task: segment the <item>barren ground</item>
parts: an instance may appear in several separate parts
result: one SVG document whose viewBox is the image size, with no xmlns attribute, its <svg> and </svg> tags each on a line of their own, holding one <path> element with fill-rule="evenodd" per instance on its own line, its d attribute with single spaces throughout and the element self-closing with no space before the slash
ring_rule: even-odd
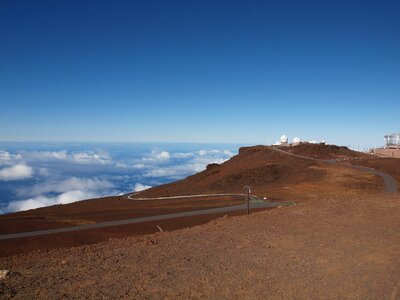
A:
<svg viewBox="0 0 400 300">
<path fill-rule="evenodd" d="M 252 215 L 218 219 L 208 224 L 186 229 L 155 234 L 140 238 L 113 239 L 99 244 L 73 248 L 36 252 L 0 259 L 1 268 L 12 270 L 12 274 L 0 283 L 1 291 L 4 297 L 14 296 L 27 299 L 38 298 L 119 298 L 198 298 L 229 299 L 236 298 L 259 299 L 291 299 L 295 298 L 308 299 L 395 299 L 399 296 L 400 282 L 400 234 L 398 230 L 400 223 L 400 196 L 379 195 L 371 197 L 332 198 L 308 201 L 298 205 L 260 212 Z"/>
<path fill-rule="evenodd" d="M 12 233 L 62 227 L 108 221 L 151 216 L 180 212 L 197 210 L 235 205 L 243 203 L 243 197 L 220 196 L 218 197 L 210 197 L 182 199 L 171 199 L 167 201 L 160 200 L 142 201 L 136 201 L 130 200 L 125 197 L 109 197 L 77 202 L 65 205 L 58 205 L 31 210 L 5 215 L 0 215 L 0 234 Z"/>
</svg>

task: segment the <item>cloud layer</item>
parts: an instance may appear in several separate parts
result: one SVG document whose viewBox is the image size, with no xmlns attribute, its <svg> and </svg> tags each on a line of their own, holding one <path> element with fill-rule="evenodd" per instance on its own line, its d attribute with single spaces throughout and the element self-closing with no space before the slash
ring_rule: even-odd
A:
<svg viewBox="0 0 400 300">
<path fill-rule="evenodd" d="M 114 188 L 114 184 L 107 180 L 96 178 L 83 178 L 71 177 L 58 182 L 51 180 L 33 186 L 33 188 L 29 190 L 32 197 L 24 200 L 13 201 L 7 205 L 6 211 L 16 211 L 32 209 L 46 206 L 62 204 L 66 204 L 86 199 L 99 197 L 104 195 L 100 192 Z"/>
<path fill-rule="evenodd" d="M 6 151 L 0 150 L 0 166 L 3 165 L 8 165 L 8 164 L 17 162 L 21 160 L 22 158 L 23 157 L 19 154 L 11 154 L 10 152 Z"/>
<path fill-rule="evenodd" d="M 5 150 L 0 150 L 0 201 L 0 213 L 24 210 L 53 205 L 65 204 L 86 199 L 99 197 L 107 195 L 117 195 L 144 190 L 153 186 L 174 181 L 204 170 L 209 163 L 222 163 L 235 154 L 230 150 L 200 148 L 195 146 L 192 151 L 171 147 L 167 149 L 149 147 L 138 151 L 128 144 L 125 148 L 96 149 L 86 146 L 78 150 L 76 145 L 70 148 L 60 149 L 33 150 L 19 149 L 15 151 Z"/>
<path fill-rule="evenodd" d="M 32 167 L 29 166 L 23 163 L 8 167 L 6 167 L 2 169 L 0 169 L 0 181 L 9 181 L 25 179 L 32 177 L 34 172 L 33 171 Z"/>
<path fill-rule="evenodd" d="M 103 165 L 112 163 L 112 159 L 108 152 L 104 151 L 85 151 L 71 152 L 67 150 L 62 150 L 58 151 L 41 151 L 25 152 L 19 155 L 28 161 L 55 161 L 64 161 L 72 163 L 83 164 L 99 164 Z"/>
<path fill-rule="evenodd" d="M 72 191 L 65 192 L 54 197 L 40 196 L 24 200 L 14 201 L 9 204 L 6 209 L 7 212 L 21 211 L 59 204 L 66 204 L 71 203 L 82 200 L 87 199 L 99 197 L 100 195 L 94 192 L 77 190 L 70 190 Z"/>
</svg>

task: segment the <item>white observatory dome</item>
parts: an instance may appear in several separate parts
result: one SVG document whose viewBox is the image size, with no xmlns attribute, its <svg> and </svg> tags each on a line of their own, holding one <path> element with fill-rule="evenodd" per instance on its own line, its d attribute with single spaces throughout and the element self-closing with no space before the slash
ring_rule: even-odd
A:
<svg viewBox="0 0 400 300">
<path fill-rule="evenodd" d="M 284 144 L 288 143 L 288 137 L 286 135 L 282 135 L 280 139 L 280 141 L 283 145 Z"/>
<path fill-rule="evenodd" d="M 296 137 L 294 138 L 293 139 L 293 144 L 299 144 L 301 142 L 300 139 L 301 138 Z"/>
</svg>

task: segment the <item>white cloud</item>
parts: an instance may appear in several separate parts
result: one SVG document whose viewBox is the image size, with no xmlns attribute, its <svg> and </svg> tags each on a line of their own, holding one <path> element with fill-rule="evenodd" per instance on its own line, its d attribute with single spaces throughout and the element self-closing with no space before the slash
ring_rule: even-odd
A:
<svg viewBox="0 0 400 300">
<path fill-rule="evenodd" d="M 0 150 L 0 165 L 6 165 L 15 163 L 16 161 L 20 161 L 22 157 L 20 154 L 12 154 L 9 152 L 2 150 Z"/>
<path fill-rule="evenodd" d="M 205 150 L 199 150 L 198 153 L 200 156 L 203 156 L 207 154 L 207 151 Z"/>
<path fill-rule="evenodd" d="M 66 204 L 71 203 L 82 200 L 91 198 L 95 198 L 99 196 L 100 195 L 92 191 L 72 190 L 67 192 L 63 193 L 56 197 L 58 203 L 62 204 Z"/>
<path fill-rule="evenodd" d="M 151 170 L 145 173 L 144 176 L 145 177 L 155 178 L 160 177 L 169 177 L 178 175 L 178 170 L 177 170 L 173 168 L 156 168 L 158 169 Z"/>
<path fill-rule="evenodd" d="M 212 160 L 213 159 L 224 160 L 224 161 L 232 157 L 234 154 L 232 151 L 228 150 L 220 150 L 214 149 L 212 150 L 201 150 L 197 151 L 197 154 L 195 160 L 202 159 Z"/>
<path fill-rule="evenodd" d="M 192 152 L 186 152 L 182 153 L 173 153 L 172 156 L 173 158 L 177 158 L 181 159 L 188 158 L 195 156 L 196 155 Z"/>
<path fill-rule="evenodd" d="M 6 211 L 11 212 L 27 210 L 42 207 L 53 205 L 62 204 L 66 204 L 86 199 L 95 198 L 100 196 L 100 195 L 91 191 L 73 190 L 61 194 L 55 197 L 40 196 L 19 201 L 13 201 L 7 206 Z"/>
<path fill-rule="evenodd" d="M 161 151 L 158 155 L 157 153 L 157 158 L 160 159 L 169 159 L 170 157 L 170 153 L 166 151 Z"/>
<path fill-rule="evenodd" d="M 140 183 L 136 183 L 134 187 L 134 191 L 137 192 L 145 190 L 150 188 L 153 186 L 145 185 Z"/>
<path fill-rule="evenodd" d="M 92 191 L 96 191 L 110 189 L 114 188 L 116 186 L 110 181 L 105 179 L 97 178 L 88 178 L 70 177 L 63 180 L 58 181 L 54 180 L 47 181 L 43 183 L 37 184 L 30 188 L 27 192 L 31 195 L 37 196 L 49 193 L 64 193 L 73 190 Z"/>
<path fill-rule="evenodd" d="M 73 153 L 71 156 L 73 162 L 84 164 L 108 164 L 112 162 L 110 155 L 106 152 L 97 152 L 99 153 L 91 152 L 83 152 L 79 153 Z"/>
<path fill-rule="evenodd" d="M 146 167 L 146 165 L 142 163 L 137 164 L 133 165 L 134 168 L 138 169 L 142 169 Z"/>
<path fill-rule="evenodd" d="M 23 152 L 24 157 L 28 158 L 30 160 L 67 160 L 68 158 L 68 154 L 67 150 L 62 150 L 60 151 L 39 151 L 27 152 Z"/>
<path fill-rule="evenodd" d="M 61 150 L 59 151 L 39 151 L 25 152 L 21 152 L 20 156 L 27 161 L 35 162 L 36 161 L 64 161 L 72 163 L 83 164 L 101 164 L 103 165 L 112 163 L 112 159 L 109 154 L 105 151 L 101 151 L 93 152 L 95 151 L 73 152 L 69 152 L 66 150 Z"/>
<path fill-rule="evenodd" d="M 29 166 L 21 163 L 13 166 L 0 169 L 0 181 L 8 181 L 26 179 L 32 177 L 34 172 L 32 167 Z"/>
<path fill-rule="evenodd" d="M 166 177 L 177 178 L 185 176 L 205 170 L 207 165 L 212 163 L 216 163 L 220 164 L 226 161 L 228 159 L 220 158 L 208 158 L 198 157 L 185 164 L 163 167 L 158 167 L 150 170 L 144 174 L 144 177 L 154 178 L 161 177 Z"/>
<path fill-rule="evenodd" d="M 115 194 L 115 191 L 110 190 L 116 186 L 108 180 L 97 178 L 85 178 L 71 177 L 60 181 L 51 180 L 36 185 L 28 189 L 21 193 L 22 195 L 26 194 L 28 199 L 9 202 L 9 204 L 5 209 L 6 212 L 12 212 L 37 208 L 47 206 L 61 204 L 66 204 L 87 199 L 100 197 L 106 194 Z"/>
<path fill-rule="evenodd" d="M 171 157 L 171 154 L 167 151 L 152 150 L 149 156 L 144 157 L 143 156 L 142 161 L 146 162 L 157 163 L 164 162 L 168 161 Z"/>
<path fill-rule="evenodd" d="M 201 156 L 209 156 L 224 155 L 228 155 L 232 156 L 234 154 L 231 151 L 227 150 L 220 150 L 215 149 L 211 150 L 199 150 L 198 153 Z"/>
<path fill-rule="evenodd" d="M 234 156 L 234 153 L 232 151 L 228 150 L 224 150 L 223 153 L 228 156 L 230 157 Z"/>
<path fill-rule="evenodd" d="M 200 172 L 204 170 L 208 164 L 213 163 L 217 163 L 219 164 L 224 162 L 235 154 L 228 150 L 219 150 L 215 149 L 213 150 L 200 150 L 196 152 L 176 153 L 169 155 L 170 158 L 181 159 L 185 159 L 184 163 L 173 164 L 165 165 L 159 165 L 155 164 L 151 165 L 147 165 L 147 169 L 143 176 L 150 178 L 167 177 L 175 179 L 181 178 L 197 172 Z M 151 157 L 156 157 L 160 158 L 161 155 L 157 155 L 153 152 Z M 158 152 L 159 154 L 163 152 Z"/>
<path fill-rule="evenodd" d="M 113 165 L 118 168 L 129 169 L 142 169 L 146 168 L 147 165 L 143 163 L 130 164 L 118 162 Z"/>
</svg>

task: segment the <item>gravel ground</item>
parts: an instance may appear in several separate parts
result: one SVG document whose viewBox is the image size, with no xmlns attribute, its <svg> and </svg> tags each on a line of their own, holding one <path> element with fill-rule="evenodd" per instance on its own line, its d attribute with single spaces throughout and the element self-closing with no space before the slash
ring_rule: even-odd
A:
<svg viewBox="0 0 400 300">
<path fill-rule="evenodd" d="M 168 232 L 163 232 L 139 238 L 114 239 L 97 244 L 73 248 L 34 252 L 0 259 L 0 269 L 11 271 L 4 279 L 0 279 L 0 294 L 2 298 L 33 299 L 80 298 L 99 299 L 103 298 L 170 299 L 174 298 L 246 299 L 400 299 L 400 220 L 400 196 L 376 195 L 365 197 L 333 197 L 305 202 L 298 205 L 260 212 L 249 216 L 225 217 L 200 226 Z"/>
</svg>

